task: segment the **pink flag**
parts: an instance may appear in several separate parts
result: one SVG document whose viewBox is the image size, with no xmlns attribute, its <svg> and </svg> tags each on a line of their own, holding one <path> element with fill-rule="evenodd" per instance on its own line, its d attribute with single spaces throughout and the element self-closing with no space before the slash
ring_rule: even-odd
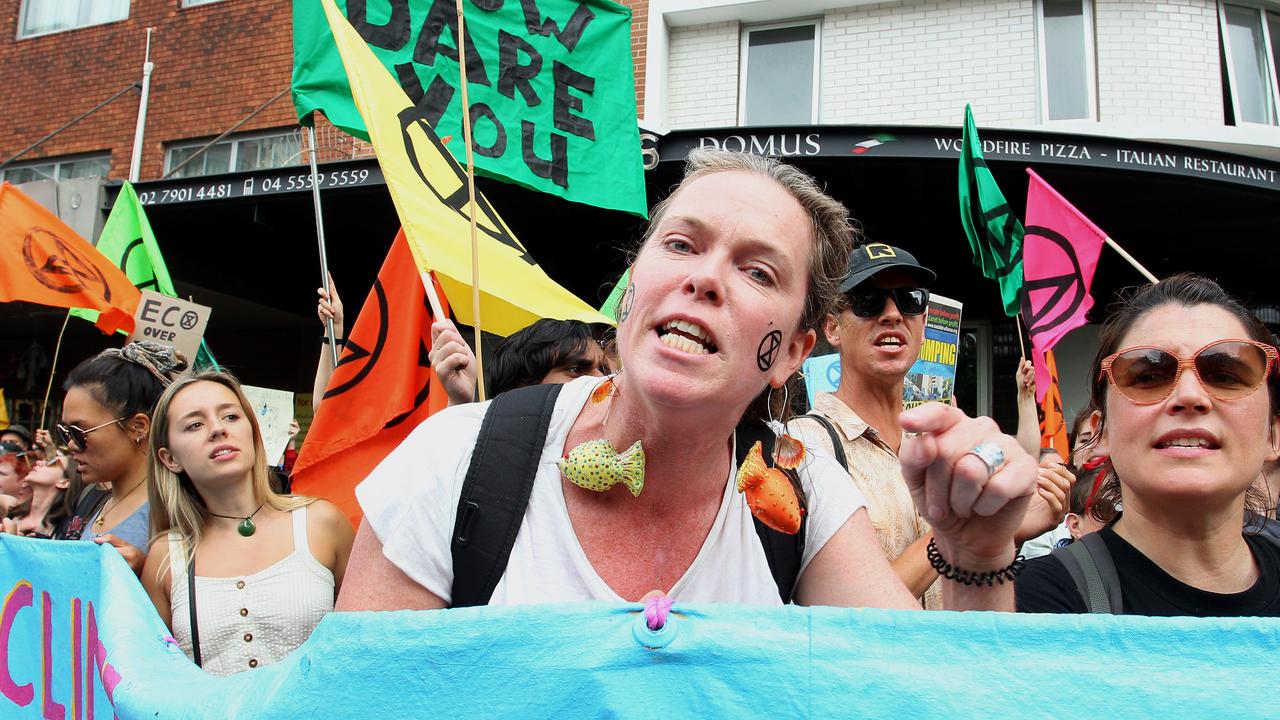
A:
<svg viewBox="0 0 1280 720">
<path fill-rule="evenodd" d="M 1023 315 L 1032 341 L 1037 401 L 1041 403 L 1052 382 L 1043 355 L 1070 331 L 1086 323 L 1086 313 L 1094 304 L 1089 292 L 1102 246 L 1107 236 L 1028 167 L 1030 177 L 1024 226 L 1023 263 L 1024 274 Z"/>
</svg>

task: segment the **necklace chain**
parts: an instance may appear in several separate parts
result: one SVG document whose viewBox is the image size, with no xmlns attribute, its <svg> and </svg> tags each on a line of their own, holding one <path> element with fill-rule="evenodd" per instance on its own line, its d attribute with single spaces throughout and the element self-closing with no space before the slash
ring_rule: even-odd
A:
<svg viewBox="0 0 1280 720">
<path fill-rule="evenodd" d="M 118 502 L 114 496 L 108 499 L 94 524 L 96 529 L 101 529 L 105 523 L 107 514 L 118 506 L 135 492 L 145 482 L 145 478 L 136 483 L 135 486 L 122 496 Z"/>
</svg>

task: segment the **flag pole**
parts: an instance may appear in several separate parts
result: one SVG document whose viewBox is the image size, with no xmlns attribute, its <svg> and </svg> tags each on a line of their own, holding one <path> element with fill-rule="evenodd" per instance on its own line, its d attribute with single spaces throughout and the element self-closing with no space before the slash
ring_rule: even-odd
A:
<svg viewBox="0 0 1280 720">
<path fill-rule="evenodd" d="M 134 184 L 139 180 L 143 149 L 143 142 L 148 108 L 149 92 L 154 65 L 150 60 L 150 47 L 153 28 L 147 27 L 146 48 L 144 58 L 143 75 L 139 107 L 136 123 L 129 173 L 129 181 Z"/>
<path fill-rule="evenodd" d="M 323 223 L 316 152 L 314 127 L 306 127 L 307 134 L 313 201 L 316 223 L 319 258 L 322 276 L 321 282 L 330 298 L 333 294 L 329 281 L 329 273 L 327 267 L 327 257 Z M 338 364 L 338 350 L 333 319 L 326 320 L 326 330 L 335 369 Z"/>
<path fill-rule="evenodd" d="M 68 310 L 64 319 L 64 323 L 58 337 L 51 365 L 50 375 L 41 409 L 41 413 L 40 428 L 45 428 L 49 399 L 56 371 L 59 353 L 65 332 L 68 326 L 71 314 Z"/>
<path fill-rule="evenodd" d="M 1138 261 L 1118 244 L 1108 236 L 1104 239 L 1105 244 L 1112 248 L 1135 268 L 1140 273 L 1153 284 L 1157 283 L 1160 281 Z"/>
<path fill-rule="evenodd" d="M 1020 359 L 1025 361 L 1026 357 L 1021 320 L 1021 313 L 1019 312 L 1015 317 L 1020 350 Z"/>
<path fill-rule="evenodd" d="M 466 68 L 464 0 L 455 0 L 458 23 L 457 27 L 456 44 L 458 48 L 462 112 L 462 121 L 466 154 L 466 164 L 472 255 L 472 302 L 473 306 L 475 355 L 477 365 L 478 401 L 486 400 L 481 344 L 482 331 L 480 309 L 478 238 L 474 178 L 474 163 L 471 127 L 469 114 L 468 81 Z"/>
</svg>

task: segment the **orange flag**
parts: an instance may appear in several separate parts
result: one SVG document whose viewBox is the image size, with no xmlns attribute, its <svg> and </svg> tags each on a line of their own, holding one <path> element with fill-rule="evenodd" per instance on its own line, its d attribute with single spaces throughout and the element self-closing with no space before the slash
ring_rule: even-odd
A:
<svg viewBox="0 0 1280 720">
<path fill-rule="evenodd" d="M 6 182 L 0 185 L 0 302 L 23 301 L 56 307 L 93 309 L 99 311 L 98 328 L 108 334 L 121 330 L 132 331 L 134 324 L 133 316 L 140 299 L 140 292 L 121 270 L 48 210 Z"/>
<path fill-rule="evenodd" d="M 338 505 L 356 527 L 362 515 L 353 488 L 425 418 L 448 405 L 448 396 L 429 362 L 430 328 L 433 318 L 414 259 L 402 230 L 397 236 L 351 331 L 293 469 L 293 489 L 300 494 L 322 497 Z M 446 314 L 450 311 L 444 293 L 436 283 L 436 290 Z"/>
<path fill-rule="evenodd" d="M 1045 364 L 1050 378 L 1049 387 L 1041 404 L 1041 447 L 1053 447 L 1065 462 L 1070 456 L 1070 449 L 1068 445 L 1068 438 L 1062 406 L 1062 400 L 1055 357 L 1051 349 L 1044 353 Z"/>
</svg>

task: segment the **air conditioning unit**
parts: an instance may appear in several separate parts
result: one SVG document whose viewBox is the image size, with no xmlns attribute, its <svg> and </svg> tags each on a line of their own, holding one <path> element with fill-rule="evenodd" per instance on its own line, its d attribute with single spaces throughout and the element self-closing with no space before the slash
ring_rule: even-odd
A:
<svg viewBox="0 0 1280 720">
<path fill-rule="evenodd" d="M 57 215 L 62 221 L 90 243 L 96 244 L 106 219 L 105 200 L 105 179 L 100 177 L 87 177 L 62 180 L 41 180 L 15 185 L 18 189 Z"/>
</svg>

